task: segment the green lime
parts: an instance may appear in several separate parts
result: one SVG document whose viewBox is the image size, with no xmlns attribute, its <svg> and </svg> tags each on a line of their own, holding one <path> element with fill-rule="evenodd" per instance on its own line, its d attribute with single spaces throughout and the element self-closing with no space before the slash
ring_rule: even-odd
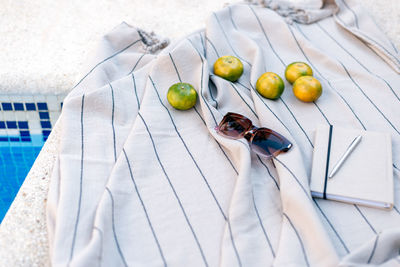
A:
<svg viewBox="0 0 400 267">
<path fill-rule="evenodd" d="M 271 72 L 267 72 L 263 74 L 262 74 L 257 81 L 256 86 L 256 90 L 264 97 L 270 99 L 275 99 L 279 98 L 282 94 L 284 90 L 284 83 L 280 76 L 275 73 Z"/>
<path fill-rule="evenodd" d="M 303 76 L 299 78 L 298 78 L 293 85 L 293 92 L 296 97 L 300 100 L 304 102 L 312 102 L 316 100 L 321 96 L 322 92 L 322 87 L 320 82 L 315 78 L 311 76 Z"/>
<path fill-rule="evenodd" d="M 234 82 L 238 80 L 242 74 L 243 72 L 243 65 L 241 61 L 237 58 L 233 56 L 225 56 L 218 58 L 216 62 L 214 64 L 214 74 L 232 82 Z"/>
<path fill-rule="evenodd" d="M 167 99 L 171 106 L 177 109 L 182 110 L 186 110 L 191 108 L 196 104 L 197 98 L 197 93 L 193 86 L 191 84 L 185 83 L 176 83 L 171 86 L 168 91 L 167 95 Z"/>
<path fill-rule="evenodd" d="M 293 62 L 286 67 L 285 73 L 285 77 L 288 82 L 292 84 L 300 77 L 303 76 L 312 76 L 313 74 L 313 72 L 310 66 L 307 64 L 303 62 Z"/>
</svg>

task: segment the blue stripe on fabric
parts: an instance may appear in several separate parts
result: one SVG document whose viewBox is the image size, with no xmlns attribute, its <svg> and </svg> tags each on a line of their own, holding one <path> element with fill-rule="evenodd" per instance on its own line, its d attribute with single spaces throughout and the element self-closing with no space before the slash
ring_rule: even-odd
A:
<svg viewBox="0 0 400 267">
<path fill-rule="evenodd" d="M 331 84 L 318 70 L 309 59 L 299 44 L 291 28 L 289 27 L 290 30 L 292 34 L 295 39 L 298 46 L 307 60 L 313 68 L 314 70 L 318 72 L 319 76 L 323 78 L 328 84 L 331 88 L 333 90 L 337 93 L 347 106 L 358 121 L 364 130 L 367 130 L 365 126 L 357 115 L 353 109 L 346 100 Z M 297 24 L 295 24 L 298 30 L 303 36 L 305 38 L 308 40 L 310 40 L 304 33 L 301 29 Z M 396 169 L 398 169 L 394 163 L 393 166 Z M 400 215 L 400 212 L 398 212 L 399 213 Z"/>
<path fill-rule="evenodd" d="M 400 99 L 399 97 L 388 82 L 382 77 L 379 75 L 375 73 L 374 73 L 370 70 L 356 58 L 354 57 L 352 53 L 351 53 L 341 44 L 322 26 L 317 22 L 318 23 L 315 23 L 321 30 L 325 34 L 332 40 L 336 43 L 337 47 L 338 46 L 352 58 L 364 69 L 370 74 L 376 77 L 385 83 L 386 85 L 398 100 L 400 101 Z"/>
<path fill-rule="evenodd" d="M 71 261 L 74 253 L 76 238 L 77 232 L 80 216 L 81 206 L 82 196 L 83 178 L 84 156 L 84 122 L 83 118 L 84 118 L 83 114 L 84 110 L 84 102 L 85 96 L 83 93 L 81 103 L 81 117 L 80 121 L 81 135 L 81 150 L 80 169 L 79 190 L 78 202 L 78 206 L 76 218 L 74 228 L 73 236 L 69 261 L 68 266 Z"/>
<path fill-rule="evenodd" d="M 111 215 L 112 223 L 112 228 L 114 240 L 115 241 L 118 252 L 124 265 L 125 266 L 127 267 L 128 265 L 121 249 L 116 232 L 115 225 L 115 214 L 114 199 L 111 190 L 107 187 L 105 187 L 105 188 L 109 195 L 111 200 L 112 216 Z"/>
<path fill-rule="evenodd" d="M 279 100 L 280 99 L 295 121 L 299 127 L 306 137 L 312 147 L 313 147 L 313 145 L 310 139 L 305 131 L 301 125 L 298 121 L 296 117 L 283 99 L 280 96 Z M 250 7 L 254 14 L 255 14 L 260 26 L 264 34 L 264 35 L 268 42 L 272 50 L 277 57 L 282 63 L 285 66 L 284 62 L 282 60 L 279 56 L 275 51 L 270 42 L 269 39 L 265 33 L 264 29 L 259 20 L 257 15 L 253 12 L 255 11 Z M 261 98 L 256 90 L 254 90 L 264 104 L 275 116 L 283 125 L 288 131 L 290 133 L 289 129 L 283 123 L 275 114 L 266 104 L 262 98 Z M 230 45 L 234 54 L 238 57 L 239 57 L 235 50 L 234 51 L 231 45 Z M 226 41 L 230 44 L 228 37 L 224 34 Z M 245 61 L 250 67 L 252 66 L 249 62 Z M 221 23 L 220 26 L 223 32 L 224 32 Z M 254 89 L 252 85 L 250 82 L 250 86 Z"/>
<path fill-rule="evenodd" d="M 103 60 L 98 63 L 82 78 L 81 79 L 72 89 L 76 88 L 84 79 L 88 76 L 100 65 L 112 58 L 123 52 L 128 49 L 132 46 L 142 40 L 140 39 L 138 39 L 127 46 L 121 50 L 118 51 L 112 55 Z"/>
<path fill-rule="evenodd" d="M 202 32 L 201 34 L 200 32 L 201 45 L 202 43 L 204 57 L 206 58 L 207 56 L 207 51 L 205 41 L 203 38 Z"/>
<path fill-rule="evenodd" d="M 283 216 L 287 219 L 290 224 L 292 228 L 295 232 L 298 238 L 299 242 L 301 246 L 304 257 L 305 262 L 307 266 L 310 266 L 308 259 L 303 242 L 297 230 L 288 216 L 284 213 L 283 212 Z"/>
<path fill-rule="evenodd" d="M 252 200 L 255 211 L 264 235 L 266 239 L 268 245 L 274 258 L 276 257 L 276 255 L 271 243 L 271 242 L 267 234 L 263 223 L 258 210 L 255 200 L 253 190 L 252 191 Z"/>
<path fill-rule="evenodd" d="M 339 63 L 343 68 L 350 79 L 356 86 L 365 97 L 375 108 L 390 125 L 400 136 L 400 132 L 384 114 L 378 107 L 370 98 L 359 85 L 353 78 L 350 73 L 340 60 Z"/>
<path fill-rule="evenodd" d="M 363 129 L 366 130 L 366 128 L 358 116 L 350 105 L 347 101 L 332 85 L 328 79 L 324 76 L 322 74 L 305 53 L 305 52 L 299 43 L 292 29 L 288 26 L 289 29 L 298 47 L 307 61 L 317 73 L 319 77 L 321 77 L 329 86 L 343 101 L 350 110 L 360 124 Z M 298 31 L 302 34 L 305 39 L 309 40 L 309 39 L 302 31 L 300 27 L 296 24 Z"/>
<path fill-rule="evenodd" d="M 111 92 L 112 108 L 111 113 L 111 123 L 113 136 L 113 140 L 114 158 L 115 162 L 117 161 L 116 144 L 116 137 L 115 132 L 114 119 L 115 107 L 114 90 L 110 82 L 109 84 Z"/>
<path fill-rule="evenodd" d="M 172 57 L 171 53 L 169 53 L 169 56 L 173 65 L 178 78 L 179 82 L 182 83 L 182 80 L 179 73 L 177 69 L 177 67 Z"/>
<path fill-rule="evenodd" d="M 400 61 L 397 56 L 396 56 L 391 53 L 382 45 L 364 34 L 360 31 L 357 31 L 358 34 L 362 36 L 361 37 L 366 39 L 386 52 L 388 57 L 392 59 L 398 63 L 396 64 L 400 64 Z M 341 16 L 335 16 L 343 25 L 348 26 L 340 17 Z"/>
<path fill-rule="evenodd" d="M 226 39 L 229 46 L 234 53 L 238 58 L 246 63 L 250 66 L 252 65 L 247 60 L 242 57 L 240 57 L 234 48 L 229 39 L 217 15 L 213 11 L 213 14 L 225 38 Z"/>
<path fill-rule="evenodd" d="M 350 251 L 345 243 L 335 228 L 326 215 L 318 203 L 318 201 L 314 199 L 313 200 L 318 209 L 321 213 L 325 219 L 328 223 L 330 227 L 334 232 L 336 236 L 342 245 L 344 249 L 345 249 L 348 254 Z"/>
<path fill-rule="evenodd" d="M 134 92 L 136 97 L 137 103 L 137 107 L 139 112 L 140 106 L 139 98 L 138 96 L 136 84 L 136 82 L 133 72 L 132 75 L 131 73 L 134 87 Z"/>
<path fill-rule="evenodd" d="M 358 206 L 354 204 L 354 206 L 363 218 L 365 221 L 369 226 L 372 231 L 376 234 L 377 234 L 377 231 L 375 229 L 363 213 Z"/>
<path fill-rule="evenodd" d="M 247 106 L 256 118 L 258 119 L 258 116 L 254 110 L 247 102 L 239 92 L 237 88 L 235 88 L 237 87 L 232 84 L 234 83 L 230 83 L 231 87 L 235 90 L 238 95 Z"/>
<path fill-rule="evenodd" d="M 275 253 L 273 249 L 269 238 L 266 232 L 257 208 L 255 202 L 254 197 L 253 200 L 253 204 L 261 227 L 271 251 L 272 254 L 275 258 Z M 227 155 L 226 154 L 218 142 L 217 143 L 218 145 L 221 150 L 233 168 L 236 173 L 237 174 L 239 173 L 238 172 Z M 208 103 L 204 98 L 202 94 L 202 89 L 204 88 L 201 88 L 201 94 L 205 103 L 214 119 L 215 125 L 218 125 L 213 114 L 213 113 L 208 105 Z M 197 49 L 193 44 L 190 39 L 188 39 L 191 44 L 198 54 L 200 58 L 202 63 L 202 68 L 204 64 L 204 62 L 203 58 L 200 53 Z M 263 163 L 258 155 L 257 156 L 259 160 L 264 166 L 267 170 L 270 175 L 270 177 L 274 180 L 275 184 L 279 187 L 276 182 L 276 181 L 272 176 L 269 171 L 268 167 Z M 203 78 L 203 70 L 202 72 L 201 81 Z M 228 229 L 231 231 L 231 228 Z M 233 247 L 236 248 L 236 246 Z M 230 223 L 229 226 L 230 228 Z"/>
<path fill-rule="evenodd" d="M 204 174 L 200 168 L 197 162 L 194 158 L 177 128 L 177 127 L 168 108 L 165 106 L 160 97 L 158 91 L 154 82 L 150 76 L 149 77 L 149 78 L 153 85 L 153 87 L 158 97 L 159 101 L 166 110 L 170 118 L 171 122 L 173 125 L 174 129 L 192 160 L 204 181 L 216 204 L 221 213 L 224 218 L 225 221 L 227 221 L 230 231 L 231 241 L 232 239 L 232 245 L 234 249 L 236 256 L 238 260 L 239 266 L 242 266 L 240 257 L 235 244 L 232 233 L 231 232 L 231 228 L 229 220 L 225 214 L 210 185 Z M 173 59 L 171 54 L 169 54 L 178 76 L 180 78 L 176 65 Z"/>
<path fill-rule="evenodd" d="M 201 82 L 200 96 L 201 96 L 213 119 L 215 124 L 214 126 L 217 126 L 218 124 L 215 117 L 213 112 L 210 107 L 210 105 L 206 99 L 204 98 L 203 91 L 203 74 L 204 60 L 200 53 L 194 45 L 190 39 L 187 39 L 192 45 L 198 54 L 200 58 L 202 63 Z M 232 167 L 234 171 L 238 174 L 238 172 L 234 165 L 224 150 L 218 142 L 214 139 L 217 144 Z M 218 105 L 217 101 L 216 104 L 216 109 Z M 214 98 L 214 101 L 216 101 L 216 100 Z"/>
<path fill-rule="evenodd" d="M 201 246 L 193 228 L 190 222 L 185 210 L 179 197 L 161 161 L 156 148 L 155 143 L 147 124 L 144 119 L 140 113 L 139 111 L 138 115 L 141 119 L 151 140 L 153 148 L 154 151 L 158 162 L 164 174 L 165 178 L 166 178 L 173 193 L 179 205 L 188 226 L 191 232 L 201 255 L 201 257 L 205 266 L 209 266 L 204 254 L 203 250 Z"/>
<path fill-rule="evenodd" d="M 377 234 L 374 242 L 373 248 L 367 262 L 367 264 L 370 264 L 375 253 L 377 246 L 379 238 L 379 234 Z"/>
<path fill-rule="evenodd" d="M 355 18 L 356 22 L 356 25 L 358 29 L 358 19 L 357 15 L 352 8 L 348 5 L 347 6 L 347 2 L 344 0 L 342 0 L 347 8 L 352 12 Z M 398 52 L 398 51 L 396 47 L 391 41 L 390 39 L 387 39 L 391 45 L 393 49 L 397 54 Z M 380 27 L 378 26 L 373 18 L 374 17 L 370 17 L 370 18 L 374 23 L 377 27 L 378 28 Z M 382 31 L 381 28 L 380 31 Z"/>
<path fill-rule="evenodd" d="M 205 39 L 209 42 L 217 56 L 219 59 L 220 56 L 215 46 L 211 40 L 206 36 L 205 35 Z"/>
<path fill-rule="evenodd" d="M 146 219 L 149 226 L 151 230 L 153 237 L 155 241 L 160 254 L 161 258 L 163 262 L 164 266 L 167 266 L 167 263 L 162 250 L 158 239 L 152 224 L 148 213 L 146 207 L 142 198 L 135 180 L 133 174 L 131 166 L 126 152 L 124 148 L 123 151 L 128 167 L 131 179 L 133 183 L 135 190 L 140 202 L 142 207 L 145 214 Z"/>
<path fill-rule="evenodd" d="M 133 73 L 138 65 L 139 63 L 146 54 L 147 53 L 143 53 L 138 59 L 135 64 L 131 70 L 128 74 L 128 75 Z"/>
<path fill-rule="evenodd" d="M 341 0 L 342 2 L 346 7 L 353 15 L 354 16 L 355 24 L 356 28 L 359 29 L 358 18 L 353 10 L 353 9 L 350 8 L 345 0 Z"/>
<path fill-rule="evenodd" d="M 300 49 L 304 56 L 313 68 L 315 70 L 316 70 L 319 75 L 320 76 L 325 80 L 326 80 L 329 85 L 334 91 L 338 93 L 338 94 L 346 104 L 356 118 L 359 122 L 365 131 L 366 129 L 366 128 L 362 122 L 352 108 L 344 98 L 337 90 L 333 88 L 329 81 L 323 76 L 313 64 L 307 56 L 304 51 L 300 45 L 291 28 L 288 26 L 289 29 L 292 35 L 295 40 L 298 47 Z M 355 206 L 357 209 L 369 226 L 373 228 L 369 221 L 367 219 L 358 208 L 359 207 Z M 303 33 L 303 32 L 300 27 L 296 24 L 297 28 L 302 35 L 308 40 L 310 39 Z M 345 66 L 343 65 L 342 65 L 343 67 Z M 395 166 L 394 163 L 393 166 Z M 398 212 L 399 213 L 400 215 L 400 212 Z"/>
<path fill-rule="evenodd" d="M 310 193 L 310 191 L 305 188 L 295 174 L 288 168 L 286 164 L 285 164 L 280 160 L 276 157 L 273 158 L 282 165 L 285 169 L 289 171 L 289 172 L 295 180 L 300 186 L 304 192 L 307 197 L 308 197 L 310 201 L 311 200 Z"/>
<path fill-rule="evenodd" d="M 328 222 L 329 224 L 332 228 L 334 232 L 341 241 L 342 241 L 341 237 L 338 234 L 336 230 L 330 222 L 326 216 L 321 210 L 322 213 L 325 218 Z M 314 103 L 323 116 L 328 123 L 329 121 L 325 115 L 316 103 Z M 284 165 L 286 168 L 287 169 L 291 172 L 293 176 L 300 185 L 302 186 L 297 178 L 295 177 L 293 172 L 285 165 Z M 298 43 L 297 40 L 293 34 L 293 33 L 290 28 L 289 28 L 292 33 L 292 34 L 295 39 L 297 44 L 303 53 L 305 55 Z M 306 193 L 307 194 L 306 190 L 302 187 L 303 189 Z M 344 244 L 345 249 L 347 250 L 347 248 Z M 252 86 L 253 90 L 255 89 Z M 285 126 L 283 123 L 283 122 L 281 123 Z M 341 243 L 345 244 L 343 242 Z M 260 25 L 262 28 L 261 24 Z"/>
</svg>

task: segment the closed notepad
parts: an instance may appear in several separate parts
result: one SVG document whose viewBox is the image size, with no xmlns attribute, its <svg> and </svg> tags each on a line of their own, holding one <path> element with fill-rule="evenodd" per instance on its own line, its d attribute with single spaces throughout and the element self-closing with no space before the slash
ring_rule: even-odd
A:
<svg viewBox="0 0 400 267">
<path fill-rule="evenodd" d="M 312 196 L 322 198 L 379 208 L 390 209 L 393 207 L 394 192 L 393 183 L 392 154 L 390 134 L 342 128 L 334 126 L 330 131 L 330 126 L 322 125 L 316 129 L 313 157 L 312 170 L 310 185 Z M 357 135 L 362 135 L 361 141 L 344 162 L 340 168 L 332 178 L 327 177 L 331 172 L 334 166 L 338 161 Z"/>
</svg>

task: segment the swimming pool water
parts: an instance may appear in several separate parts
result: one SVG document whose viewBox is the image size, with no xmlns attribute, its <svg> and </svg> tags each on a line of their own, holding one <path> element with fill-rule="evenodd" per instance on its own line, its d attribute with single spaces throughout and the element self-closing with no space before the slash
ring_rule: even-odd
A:
<svg viewBox="0 0 400 267">
<path fill-rule="evenodd" d="M 48 137 L 61 112 L 63 101 L 66 95 L 20 95 L 0 94 L 0 224 L 6 213 L 24 181 L 36 158 Z"/>
<path fill-rule="evenodd" d="M 0 147 L 0 222 L 1 222 L 8 209 L 15 197 L 18 191 L 34 162 L 42 147 L 12 147 Z"/>
</svg>

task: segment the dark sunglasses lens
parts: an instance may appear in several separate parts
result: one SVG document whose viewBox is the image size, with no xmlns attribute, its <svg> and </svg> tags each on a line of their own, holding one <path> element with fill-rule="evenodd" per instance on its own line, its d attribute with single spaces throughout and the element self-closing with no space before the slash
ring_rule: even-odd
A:
<svg viewBox="0 0 400 267">
<path fill-rule="evenodd" d="M 219 125 L 218 130 L 220 133 L 228 137 L 233 138 L 239 138 L 243 137 L 244 133 L 250 129 L 252 125 L 252 122 L 248 119 L 242 116 L 226 115 Z"/>
<path fill-rule="evenodd" d="M 269 129 L 264 128 L 260 128 L 255 132 L 251 142 L 251 146 L 254 151 L 259 154 L 268 157 L 274 156 L 272 157 L 276 157 L 279 153 L 288 151 L 292 145 L 288 140 L 279 134 Z"/>
</svg>

